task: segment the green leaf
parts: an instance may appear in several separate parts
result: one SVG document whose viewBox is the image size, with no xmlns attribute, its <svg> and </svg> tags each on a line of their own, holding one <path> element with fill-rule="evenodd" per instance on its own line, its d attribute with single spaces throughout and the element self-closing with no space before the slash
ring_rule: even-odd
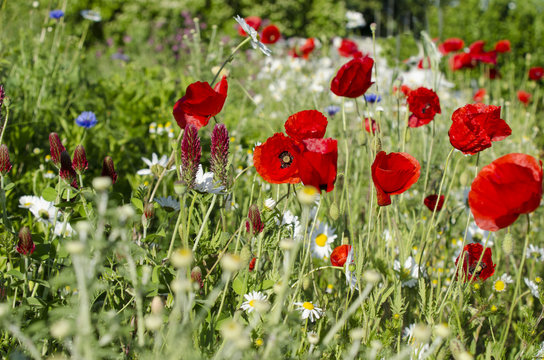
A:
<svg viewBox="0 0 544 360">
<path fill-rule="evenodd" d="M 45 303 L 44 301 L 38 298 L 33 297 L 29 297 L 25 299 L 30 306 L 42 307 L 46 304 Z"/>
<path fill-rule="evenodd" d="M 143 212 L 143 204 L 141 200 L 137 198 L 131 198 L 131 203 L 138 209 L 142 212 Z"/>
<path fill-rule="evenodd" d="M 51 202 L 55 201 L 57 197 L 57 193 L 56 190 L 50 187 L 48 187 L 44 189 L 42 193 L 42 197 L 46 200 Z"/>
<path fill-rule="evenodd" d="M 13 182 L 8 184 L 4 187 L 4 191 L 6 192 L 10 190 L 15 187 L 15 182 L 14 184 Z"/>
<path fill-rule="evenodd" d="M 14 277 L 20 280 L 22 280 L 24 279 L 24 275 L 19 271 L 14 269 L 12 269 L 7 272 L 6 271 L 6 275 L 9 275 Z"/>
<path fill-rule="evenodd" d="M 265 280 L 262 282 L 260 290 L 266 290 L 272 288 L 275 283 L 275 281 L 268 279 L 270 280 Z"/>
<path fill-rule="evenodd" d="M 233 281 L 232 286 L 232 287 L 236 294 L 241 295 L 245 294 L 246 291 L 243 280 L 238 277 Z"/>
</svg>

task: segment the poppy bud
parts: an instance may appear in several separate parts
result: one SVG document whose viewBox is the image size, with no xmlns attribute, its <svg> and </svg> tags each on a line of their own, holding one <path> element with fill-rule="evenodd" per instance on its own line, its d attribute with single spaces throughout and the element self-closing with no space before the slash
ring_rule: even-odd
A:
<svg viewBox="0 0 544 360">
<path fill-rule="evenodd" d="M 78 145 L 75 149 L 74 154 L 73 161 L 72 165 L 75 171 L 80 174 L 84 172 L 84 171 L 88 169 L 88 163 L 84 147 L 82 145 Z"/>
<path fill-rule="evenodd" d="M 249 207 L 248 216 L 248 220 L 246 220 L 246 229 L 248 233 L 254 234 L 258 234 L 263 231 L 264 227 L 264 225 L 262 222 L 260 212 L 257 206 L 257 205 L 254 204 Z"/>
<path fill-rule="evenodd" d="M 249 245 L 245 245 L 240 252 L 240 257 L 243 264 L 248 264 L 252 258 L 253 256 L 249 247 Z"/>
<path fill-rule="evenodd" d="M 74 187 L 77 188 L 77 175 L 72 165 L 72 161 L 67 151 L 63 151 L 61 154 L 60 161 L 61 166 L 59 174 L 61 178 Z"/>
<path fill-rule="evenodd" d="M 227 187 L 228 183 L 227 168 L 228 170 L 229 141 L 229 135 L 225 125 L 223 124 L 216 124 L 211 135 L 211 153 L 210 166 L 212 171 L 220 181 L 223 186 Z"/>
<path fill-rule="evenodd" d="M 309 277 L 304 277 L 302 281 L 302 286 L 304 290 L 306 290 L 310 287 L 311 283 L 311 281 Z"/>
<path fill-rule="evenodd" d="M 35 244 L 33 243 L 30 230 L 28 227 L 25 226 L 20 229 L 18 236 L 20 238 L 17 246 L 16 251 L 23 255 L 30 255 L 34 252 L 35 248 Z"/>
<path fill-rule="evenodd" d="M 50 147 L 51 161 L 56 165 L 54 166 L 60 167 L 61 163 L 61 153 L 65 151 L 65 147 L 63 146 L 59 137 L 58 134 L 53 132 L 54 133 L 50 133 L 49 137 Z"/>
<path fill-rule="evenodd" d="M 511 254 L 513 250 L 513 239 L 511 234 L 506 234 L 506 235 L 502 243 L 502 248 L 503 252 L 507 255 Z"/>
<path fill-rule="evenodd" d="M 1 144 L 3 145 L 0 145 L 0 174 L 5 175 L 11 170 L 12 166 L 12 165 L 10 161 L 9 152 L 7 147 L 5 144 Z"/>
<path fill-rule="evenodd" d="M 335 221 L 337 220 L 340 214 L 339 211 L 339 209 L 336 202 L 333 202 L 330 207 L 329 210 L 329 214 L 332 220 Z"/>
<path fill-rule="evenodd" d="M 181 154 L 182 180 L 188 188 L 193 188 L 195 183 L 196 175 L 201 156 L 201 146 L 197 128 L 193 125 L 190 124 L 186 126 L 181 143 Z"/>
<path fill-rule="evenodd" d="M 118 176 L 116 172 L 115 171 L 113 160 L 110 156 L 106 156 L 103 161 L 103 167 L 102 171 L 101 176 L 107 176 L 111 178 L 113 185 L 117 180 Z"/>
</svg>

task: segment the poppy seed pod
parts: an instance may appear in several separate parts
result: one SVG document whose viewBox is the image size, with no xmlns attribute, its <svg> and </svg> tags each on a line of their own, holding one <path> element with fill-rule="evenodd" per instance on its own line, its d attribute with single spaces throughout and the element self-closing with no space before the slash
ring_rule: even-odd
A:
<svg viewBox="0 0 544 360">
<path fill-rule="evenodd" d="M 66 150 L 64 146 L 62 144 L 58 134 L 53 132 L 49 134 L 50 150 L 51 160 L 54 164 L 55 166 L 60 167 L 61 163 L 61 153 L 65 151 Z"/>
<path fill-rule="evenodd" d="M 72 165 L 75 171 L 80 174 L 84 172 L 84 171 L 88 169 L 88 163 L 84 147 L 82 145 L 78 145 L 75 149 L 74 154 Z"/>
<path fill-rule="evenodd" d="M 7 147 L 5 144 L 1 144 L 3 145 L 0 145 L 0 174 L 5 175 L 11 170 L 12 166 L 12 165 L 10 161 L 9 152 Z"/>
<path fill-rule="evenodd" d="M 101 176 L 106 176 L 111 178 L 113 185 L 117 180 L 118 176 L 115 170 L 113 159 L 109 156 L 106 156 L 103 161 L 103 166 Z"/>
<path fill-rule="evenodd" d="M 193 188 L 201 157 L 201 146 L 197 127 L 191 124 L 189 124 L 185 129 L 181 143 L 181 162 L 182 172 L 181 176 L 183 181 L 188 188 Z"/>
</svg>

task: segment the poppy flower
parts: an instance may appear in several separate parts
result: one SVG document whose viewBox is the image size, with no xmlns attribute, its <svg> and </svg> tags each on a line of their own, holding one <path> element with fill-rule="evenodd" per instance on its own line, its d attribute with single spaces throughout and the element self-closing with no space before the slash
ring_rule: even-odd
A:
<svg viewBox="0 0 544 360">
<path fill-rule="evenodd" d="M 468 197 L 468 201 L 477 226 L 483 230 L 494 231 L 507 227 L 516 221 L 519 215 L 532 212 L 538 208 L 542 195 L 542 163 L 529 155 L 517 153 L 512 153 L 497 159 L 482 169 L 473 182 Z"/>
<path fill-rule="evenodd" d="M 253 257 L 249 264 L 249 271 L 252 272 L 254 270 L 256 261 L 256 257 Z"/>
<path fill-rule="evenodd" d="M 519 90 L 517 94 L 518 100 L 524 104 L 526 106 L 528 105 L 531 99 L 531 94 L 525 91 L 521 90 Z"/>
<path fill-rule="evenodd" d="M 503 53 L 512 51 L 511 50 L 511 45 L 509 40 L 499 40 L 495 45 L 495 46 L 494 50 L 498 53 Z"/>
<path fill-rule="evenodd" d="M 330 138 L 320 139 L 314 138 L 303 140 L 304 148 L 298 161 L 299 175 L 304 185 L 310 185 L 321 191 L 329 192 L 333 190 L 337 174 L 337 161 L 338 155 L 337 140 Z"/>
<path fill-rule="evenodd" d="M 438 46 L 438 50 L 444 55 L 448 54 L 448 53 L 461 50 L 464 46 L 464 42 L 462 39 L 458 38 L 448 38 L 450 39 L 446 39 L 443 43 Z"/>
<path fill-rule="evenodd" d="M 372 69 L 374 62 L 373 58 L 367 56 L 360 58 L 355 58 L 343 65 L 333 79 L 331 85 L 331 90 L 335 95 L 351 98 L 356 98 L 364 94 L 373 83 L 371 80 L 372 74 Z"/>
<path fill-rule="evenodd" d="M 474 94 L 473 99 L 474 102 L 481 102 L 483 101 L 486 94 L 486 90 L 483 88 L 481 88 Z"/>
<path fill-rule="evenodd" d="M 469 48 L 469 54 L 472 60 L 480 61 L 481 62 L 496 65 L 497 61 L 497 51 L 490 51 L 488 52 L 484 51 L 485 42 L 482 40 L 478 40 L 471 44 Z"/>
<path fill-rule="evenodd" d="M 258 31 L 261 25 L 262 21 L 260 17 L 256 16 L 250 16 L 244 19 L 248 25 Z M 238 31 L 239 35 L 243 36 L 247 36 L 247 34 L 240 25 L 239 27 L 238 25 Z"/>
<path fill-rule="evenodd" d="M 395 152 L 388 154 L 384 151 L 380 151 L 376 156 L 371 168 L 372 172 L 372 179 L 376 188 L 379 206 L 386 206 L 391 204 L 391 195 L 395 195 L 400 194 L 409 189 L 418 179 L 420 175 L 420 170 L 421 166 L 417 160 L 409 154 L 400 152 Z"/>
<path fill-rule="evenodd" d="M 452 71 L 461 70 L 459 69 L 468 68 L 473 68 L 475 65 L 471 56 L 469 53 L 463 53 L 465 52 L 457 54 L 456 54 L 449 59 L 449 64 Z"/>
<path fill-rule="evenodd" d="M 431 58 L 428 57 L 420 59 L 417 65 L 417 68 L 420 69 L 429 69 L 431 68 L 431 64 L 430 59 Z"/>
<path fill-rule="evenodd" d="M 437 113 L 441 113 L 440 103 L 437 94 L 432 90 L 422 87 L 410 92 L 407 99 L 409 109 L 412 113 L 409 119 L 409 127 L 420 127 L 432 121 Z"/>
<path fill-rule="evenodd" d="M 253 158 L 254 165 L 257 171 L 263 178 L 267 182 L 276 184 L 285 183 L 296 183 L 300 182 L 298 166 L 298 158 L 301 151 L 293 139 L 284 135 L 283 133 L 275 133 L 272 137 L 268 138 L 264 144 L 255 147 Z"/>
<path fill-rule="evenodd" d="M 362 53 L 358 48 L 357 44 L 353 41 L 348 39 L 342 39 L 341 45 L 338 49 L 339 54 L 344 57 L 362 57 Z"/>
<path fill-rule="evenodd" d="M 401 84 L 400 90 L 406 98 L 408 96 L 411 90 L 412 89 L 408 86 L 403 84 L 402 86 Z M 399 89 L 395 86 L 393 88 L 393 93 L 396 93 Z"/>
<path fill-rule="evenodd" d="M 284 126 L 287 134 L 292 138 L 300 142 L 301 142 L 305 139 L 314 138 L 323 138 L 328 122 L 326 117 L 320 112 L 316 110 L 304 110 L 289 116 Z"/>
<path fill-rule="evenodd" d="M 477 280 L 475 279 L 485 280 L 494 274 L 495 268 L 492 259 L 492 252 L 490 248 L 485 248 L 485 252 L 482 245 L 478 243 L 472 243 L 466 245 L 461 253 L 457 258 L 455 263 L 457 265 L 460 259 L 463 259 L 462 269 L 464 276 L 464 281 L 466 282 L 472 279 Z"/>
<path fill-rule="evenodd" d="M 430 211 L 434 212 L 436 206 L 436 211 L 440 211 L 442 208 L 445 200 L 445 196 L 441 195 L 439 200 L 437 194 L 427 196 L 424 200 L 424 204 Z"/>
<path fill-rule="evenodd" d="M 280 39 L 281 35 L 279 30 L 277 26 L 273 25 L 268 25 L 263 29 L 261 37 L 261 42 L 265 44 L 273 44 L 277 42 Z"/>
<path fill-rule="evenodd" d="M 487 148 L 491 147 L 493 141 L 499 141 L 504 139 L 511 134 L 511 129 L 505 121 L 500 118 L 500 113 L 501 107 L 479 103 L 477 104 L 468 104 L 463 107 L 456 110 L 452 115 L 452 124 L 449 131 L 450 142 L 453 147 L 461 151 L 465 154 L 473 155 Z"/>
<path fill-rule="evenodd" d="M 315 48 L 315 42 L 314 38 L 308 38 L 304 44 L 300 47 L 300 50 L 304 59 L 306 59 L 309 57 L 310 53 L 312 53 Z"/>
<path fill-rule="evenodd" d="M 330 256 L 330 260 L 333 267 L 334 266 L 343 267 L 348 257 L 348 255 L 351 250 L 352 246 L 350 245 L 344 244 L 346 245 L 341 245 L 335 248 L 332 252 Z"/>
<path fill-rule="evenodd" d="M 541 80 L 544 76 L 544 68 L 542 67 L 534 67 L 530 69 L 529 70 L 528 75 L 531 80 L 537 81 Z"/>
<path fill-rule="evenodd" d="M 198 129 L 208 124 L 210 118 L 218 114 L 222 109 L 227 96 L 228 85 L 226 76 L 212 88 L 207 82 L 196 82 L 189 85 L 184 96 L 175 103 L 173 110 L 173 115 L 177 123 L 181 129 L 185 128 L 187 124 L 193 124 Z"/>
<path fill-rule="evenodd" d="M 374 119 L 367 118 L 366 117 L 364 121 L 365 123 L 365 129 L 368 133 L 372 133 L 373 134 L 377 132 L 379 132 L 379 127 L 377 123 Z M 372 132 L 371 129 L 371 125 L 372 127 Z"/>
</svg>

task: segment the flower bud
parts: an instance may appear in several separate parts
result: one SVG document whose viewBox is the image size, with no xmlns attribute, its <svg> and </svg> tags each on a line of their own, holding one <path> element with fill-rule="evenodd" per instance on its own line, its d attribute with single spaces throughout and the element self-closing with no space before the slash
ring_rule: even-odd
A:
<svg viewBox="0 0 544 360">
<path fill-rule="evenodd" d="M 309 289 L 309 288 L 311 285 L 311 281 L 309 277 L 304 277 L 302 280 L 302 288 L 305 290 Z"/>
<path fill-rule="evenodd" d="M 308 340 L 309 343 L 313 345 L 317 344 L 319 341 L 319 337 L 317 333 L 313 331 L 309 331 L 307 334 Z"/>
<path fill-rule="evenodd" d="M 437 336 L 441 338 L 446 338 L 449 336 L 451 332 L 449 328 L 446 323 L 442 323 L 435 326 L 434 331 L 436 335 Z"/>
<path fill-rule="evenodd" d="M 199 288 L 203 288 L 202 272 L 200 267 L 199 266 L 195 266 L 191 271 L 191 278 L 193 281 L 194 282 L 199 284 Z"/>
<path fill-rule="evenodd" d="M 424 324 L 416 324 L 413 330 L 413 334 L 414 338 L 415 341 L 421 344 L 427 343 L 431 336 L 431 329 L 427 326 Z"/>
<path fill-rule="evenodd" d="M 239 270 L 242 264 L 240 257 L 238 256 L 239 255 L 226 253 L 221 259 L 221 265 L 223 269 L 227 272 L 231 272 L 231 273 L 236 271 Z"/>
<path fill-rule="evenodd" d="M 330 207 L 329 210 L 329 214 L 332 220 L 335 221 L 338 219 L 340 212 L 339 214 L 339 209 L 336 202 L 333 202 Z"/>
<path fill-rule="evenodd" d="M 249 247 L 249 245 L 245 245 L 240 252 L 240 258 L 243 264 L 249 264 L 249 263 L 253 257 L 253 256 Z"/>
<path fill-rule="evenodd" d="M 93 187 L 98 191 L 104 191 L 106 190 L 112 185 L 112 181 L 110 177 L 106 176 L 102 176 L 100 177 L 94 178 L 92 182 Z"/>
<path fill-rule="evenodd" d="M 192 262 L 192 251 L 189 249 L 184 248 L 180 248 L 172 253 L 170 260 L 173 266 L 177 268 L 183 268 L 189 266 Z"/>
<path fill-rule="evenodd" d="M 56 165 L 54 166 L 60 167 L 61 163 L 61 155 L 65 150 L 64 146 L 63 146 L 59 137 L 58 134 L 53 132 L 54 133 L 50 133 L 49 137 L 50 147 L 51 161 Z"/>
<path fill-rule="evenodd" d="M 374 270 L 368 270 L 363 273 L 363 279 L 368 282 L 373 284 L 377 283 L 380 279 L 381 278 L 380 273 Z"/>
<path fill-rule="evenodd" d="M 193 125 L 189 123 L 185 128 L 181 144 L 181 162 L 182 172 L 181 176 L 184 183 L 188 188 L 193 188 L 195 183 L 196 175 L 201 157 L 201 146 L 197 128 Z"/>
<path fill-rule="evenodd" d="M 69 321 L 65 319 L 61 319 L 53 324 L 50 329 L 50 332 L 53 337 L 60 340 L 64 339 L 64 338 L 70 334 L 72 326 L 70 321 Z"/>
<path fill-rule="evenodd" d="M 216 124 L 212 132 L 211 139 L 211 153 L 210 166 L 211 170 L 216 176 L 224 187 L 227 188 L 228 184 L 228 177 L 227 173 L 228 167 L 229 145 L 229 135 L 225 125 L 223 124 Z"/>
<path fill-rule="evenodd" d="M 114 184 L 117 180 L 118 176 L 116 172 L 115 171 L 113 160 L 110 156 L 106 156 L 103 161 L 103 166 L 101 176 L 107 176 L 111 178 L 112 184 Z"/>
<path fill-rule="evenodd" d="M 0 145 L 0 174 L 5 175 L 11 170 L 12 166 L 12 165 L 10 161 L 9 152 L 7 147 L 5 144 L 1 144 L 3 145 Z"/>
<path fill-rule="evenodd" d="M 72 165 L 75 171 L 80 174 L 84 172 L 84 171 L 88 169 L 88 163 L 84 147 L 82 145 L 78 145 L 75 149 L 74 154 L 73 161 Z"/>
<path fill-rule="evenodd" d="M 275 208 L 276 204 L 276 201 L 274 199 L 270 198 L 269 198 L 265 200 L 264 204 L 264 208 L 267 210 L 271 211 Z"/>
<path fill-rule="evenodd" d="M 146 203 L 143 210 L 144 215 L 147 220 L 151 219 L 154 217 L 155 213 L 154 205 L 151 203 Z"/>
<path fill-rule="evenodd" d="M 184 184 L 183 182 L 178 180 L 174 182 L 174 192 L 178 195 L 180 195 L 186 192 L 187 188 Z"/>
<path fill-rule="evenodd" d="M 162 313 L 164 306 L 163 302 L 160 296 L 156 296 L 152 299 L 151 306 L 151 313 L 156 315 L 160 315 Z"/>
<path fill-rule="evenodd" d="M 246 220 L 246 228 L 247 232 L 254 235 L 258 234 L 262 232 L 264 228 L 264 224 L 262 222 L 260 212 L 257 206 L 257 205 L 254 204 L 249 207 L 248 216 L 248 220 Z"/>
<path fill-rule="evenodd" d="M 513 240 L 512 235 L 508 233 L 505 237 L 502 244 L 502 249 L 505 254 L 505 255 L 509 255 L 512 253 L 513 249 Z"/>
<path fill-rule="evenodd" d="M 72 161 L 67 151 L 63 151 L 61 154 L 61 159 L 60 161 L 61 165 L 60 169 L 59 176 L 69 184 L 77 189 L 77 175 L 72 165 Z"/>
<path fill-rule="evenodd" d="M 222 335 L 225 340 L 235 340 L 239 338 L 242 334 L 243 328 L 236 320 L 232 319 L 224 321 L 220 329 L 220 331 Z"/>
<path fill-rule="evenodd" d="M 296 244 L 294 240 L 290 238 L 284 238 L 286 239 L 281 239 L 279 243 L 279 247 L 284 250 L 291 250 L 295 248 Z"/>
<path fill-rule="evenodd" d="M 16 251 L 23 255 L 30 255 L 34 252 L 35 248 L 35 244 L 33 243 L 31 234 L 30 230 L 27 226 L 23 226 L 20 230 L 18 235 L 19 241 L 17 246 Z"/>
<path fill-rule="evenodd" d="M 4 87 L 3 85 L 0 85 L 0 110 L 2 106 L 4 101 L 5 96 L 5 92 Z"/>
</svg>

